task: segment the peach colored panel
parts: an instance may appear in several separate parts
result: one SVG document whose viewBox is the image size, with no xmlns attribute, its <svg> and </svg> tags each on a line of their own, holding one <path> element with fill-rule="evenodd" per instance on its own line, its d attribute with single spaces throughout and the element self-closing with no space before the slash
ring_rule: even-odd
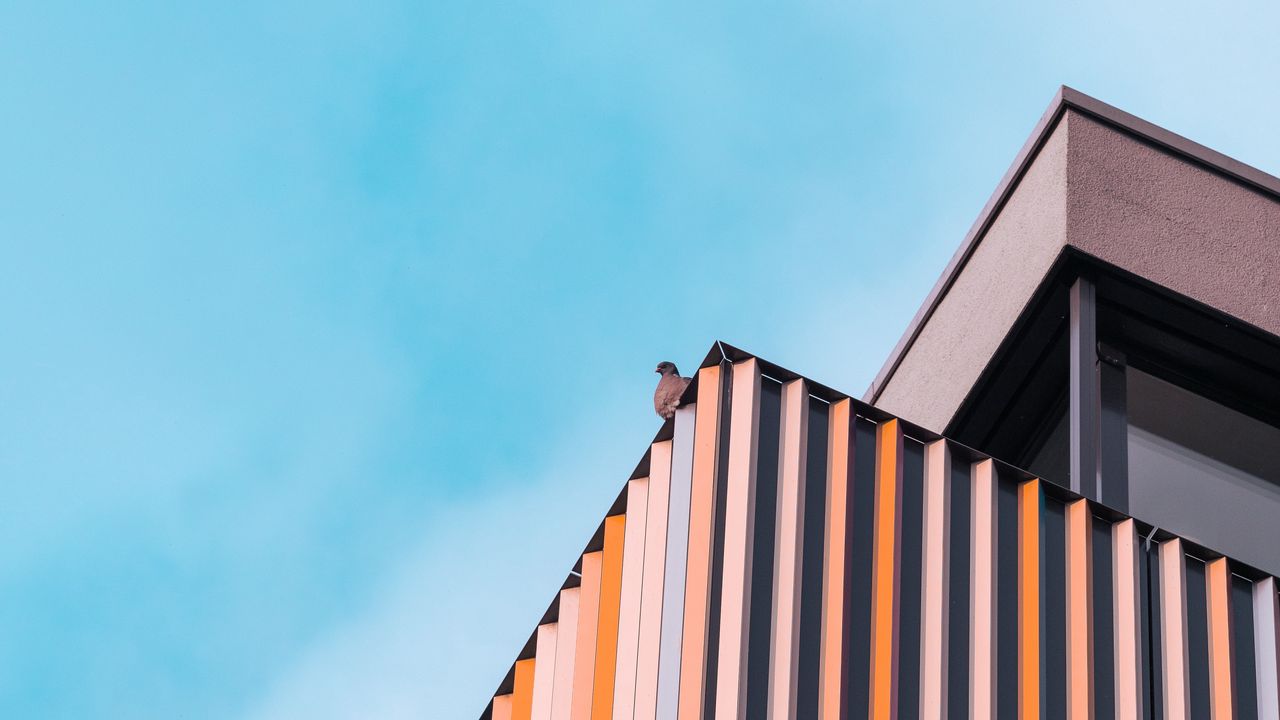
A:
<svg viewBox="0 0 1280 720">
<path fill-rule="evenodd" d="M 512 695 L 512 720 L 531 720 L 532 712 L 532 701 L 536 659 L 530 658 L 515 662 L 514 683 L 514 689 Z"/>
<path fill-rule="evenodd" d="M 710 591 L 711 551 L 714 516 L 720 416 L 721 367 L 715 366 L 699 370 L 690 508 L 685 605 L 683 619 L 678 720 L 700 720 L 702 716 Z"/>
<path fill-rule="evenodd" d="M 672 440 L 652 444 L 650 454 L 650 475 L 643 564 L 643 574 L 637 660 L 634 713 L 636 720 L 656 720 L 659 659 L 664 588 L 665 553 L 666 549 L 671 468 Z"/>
<path fill-rule="evenodd" d="M 972 516 L 970 572 L 971 579 L 970 674 L 970 717 L 976 720 L 989 720 L 995 717 L 995 682 L 997 675 L 995 660 L 996 607 L 995 580 L 996 549 L 995 542 L 995 470 L 992 460 L 983 460 L 972 465 Z"/>
<path fill-rule="evenodd" d="M 1139 540 L 1134 520 L 1128 519 L 1115 524 L 1112 529 L 1113 557 L 1113 584 L 1114 652 L 1116 720 L 1140 720 L 1143 716 L 1143 700 L 1141 636 L 1142 620 L 1140 602 L 1140 585 L 1142 581 L 1139 562 Z"/>
<path fill-rule="evenodd" d="M 893 419 L 879 423 L 877 430 L 876 480 L 875 492 L 871 642 L 870 695 L 870 719 L 875 720 L 888 720 L 897 716 L 897 675 L 899 607 L 898 584 L 900 577 L 899 547 L 901 534 L 902 450 L 903 439 L 899 420 Z"/>
<path fill-rule="evenodd" d="M 922 586 L 919 713 L 922 720 L 942 720 L 946 717 L 945 706 L 947 697 L 948 665 L 949 554 L 948 550 L 951 458 L 947 441 L 939 440 L 927 444 L 925 451 L 923 507 Z"/>
<path fill-rule="evenodd" d="M 634 713 L 636 667 L 639 644 L 641 597 L 644 563 L 644 550 L 649 484 L 649 478 L 629 480 L 624 547 L 622 557 L 622 578 L 620 595 L 617 658 L 612 716 L 614 720 L 632 720 Z"/>
<path fill-rule="evenodd" d="M 854 418 L 851 400 L 843 399 L 832 404 L 829 410 L 829 430 L 824 547 L 820 677 L 819 682 L 819 713 L 822 720 L 843 720 L 848 697 L 844 697 L 845 677 L 848 660 L 846 656 L 845 599 L 847 595 L 846 578 L 847 563 L 846 540 L 848 536 L 850 469 L 853 449 L 851 445 Z"/>
<path fill-rule="evenodd" d="M 513 699 L 511 694 L 507 694 L 496 696 L 493 699 L 491 716 L 492 720 L 512 720 L 513 716 Z"/>
<path fill-rule="evenodd" d="M 1092 553 L 1092 518 L 1087 500 L 1078 500 L 1066 505 L 1066 566 L 1067 716 L 1069 720 L 1091 720 L 1094 709 L 1093 668 Z"/>
<path fill-rule="evenodd" d="M 537 661 L 534 672 L 531 720 L 550 720 L 556 664 L 557 658 L 556 654 L 557 648 L 558 623 L 539 625 L 537 632 L 535 656 Z"/>
<path fill-rule="evenodd" d="M 746 680 L 752 563 L 756 485 L 756 452 L 759 428 L 760 369 L 753 358 L 734 365 L 732 374 L 731 421 L 729 433 L 728 463 L 724 531 L 716 700 L 716 719 L 739 720 L 745 716 Z"/>
<path fill-rule="evenodd" d="M 1206 599 L 1209 659 L 1211 714 L 1212 720 L 1230 720 L 1234 717 L 1233 686 L 1231 610 L 1230 606 L 1231 588 L 1231 575 L 1226 558 L 1219 558 L 1206 563 Z"/>
<path fill-rule="evenodd" d="M 1186 560 L 1180 539 L 1172 539 L 1160 545 L 1159 556 L 1162 687 L 1164 692 L 1164 710 L 1166 720 L 1186 720 L 1190 717 L 1189 710 L 1190 697 L 1189 693 L 1185 569 Z"/>
<path fill-rule="evenodd" d="M 600 550 L 582 555 L 581 588 L 571 707 L 571 720 L 590 720 L 591 715 L 599 620 L 600 598 L 603 554 Z"/>
<path fill-rule="evenodd" d="M 580 587 L 562 589 L 560 594 L 556 652 L 556 663 L 550 716 L 552 720 L 570 720 L 579 622 Z"/>
<path fill-rule="evenodd" d="M 770 674 L 769 717 L 781 720 L 791 720 L 796 714 L 796 694 L 800 635 L 799 631 L 804 529 L 804 506 L 809 400 L 807 387 L 803 379 L 786 383 L 783 388 L 781 408 L 779 486 L 775 528 L 776 568 L 773 591 L 774 616 L 772 625 Z"/>
<path fill-rule="evenodd" d="M 598 631 L 596 641 L 596 660 L 591 707 L 591 720 L 610 720 L 612 714 L 614 685 L 617 655 L 619 613 L 626 520 L 625 515 L 607 516 L 605 522 Z"/>
</svg>

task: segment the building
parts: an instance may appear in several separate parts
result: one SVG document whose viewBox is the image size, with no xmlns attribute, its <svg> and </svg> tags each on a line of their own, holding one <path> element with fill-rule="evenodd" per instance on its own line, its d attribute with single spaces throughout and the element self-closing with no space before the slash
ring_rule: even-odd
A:
<svg viewBox="0 0 1280 720">
<path fill-rule="evenodd" d="M 1276 574 L 1280 576 L 1280 180 L 1065 87 L 1058 94 L 862 401 L 722 343 L 714 344 L 675 418 L 660 430 L 482 714 L 492 720 L 908 717 L 1279 718 Z"/>
</svg>

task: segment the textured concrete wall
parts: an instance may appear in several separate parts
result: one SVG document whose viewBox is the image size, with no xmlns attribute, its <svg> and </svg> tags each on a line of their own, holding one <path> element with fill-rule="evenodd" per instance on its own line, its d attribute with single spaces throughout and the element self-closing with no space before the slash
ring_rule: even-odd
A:
<svg viewBox="0 0 1280 720">
<path fill-rule="evenodd" d="M 1022 310 L 1066 242 L 1067 228 L 1068 133 L 1071 117 L 1060 122 L 950 288 L 884 388 L 876 404 L 884 410 L 938 432 L 944 428 Z"/>
<path fill-rule="evenodd" d="M 1280 334 L 1280 202 L 1207 169 L 1144 144 L 1127 135 L 1083 116 L 1072 116 L 1068 142 L 1068 242 L 1082 250 L 1273 333 Z"/>
<path fill-rule="evenodd" d="M 1183 158 L 1160 150 L 1071 109 L 1063 117 L 996 218 L 883 389 L 876 404 L 887 411 L 939 432 L 945 428 L 1066 243 L 1072 246 L 1273 333 L 1280 334 L 1280 201 Z"/>
</svg>

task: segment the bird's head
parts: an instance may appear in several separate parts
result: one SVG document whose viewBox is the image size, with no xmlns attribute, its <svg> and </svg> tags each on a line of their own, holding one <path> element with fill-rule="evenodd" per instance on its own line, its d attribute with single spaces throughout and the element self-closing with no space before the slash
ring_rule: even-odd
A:
<svg viewBox="0 0 1280 720">
<path fill-rule="evenodd" d="M 658 364 L 655 370 L 655 372 L 664 376 L 676 374 L 678 373 L 676 366 L 672 363 L 668 361 L 663 361 Z"/>
</svg>

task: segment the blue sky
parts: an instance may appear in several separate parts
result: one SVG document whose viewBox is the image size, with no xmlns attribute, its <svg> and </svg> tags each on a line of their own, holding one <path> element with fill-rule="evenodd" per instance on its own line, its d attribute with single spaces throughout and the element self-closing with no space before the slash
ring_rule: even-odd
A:
<svg viewBox="0 0 1280 720">
<path fill-rule="evenodd" d="M 670 358 L 689 371 L 719 337 L 849 392 L 863 391 L 1061 82 L 1274 173 L 1280 169 L 1277 7 L 1074 4 L 1069 8 L 957 4 L 476 2 L 462 3 L 9 3 L 0 7 L 0 632 L 0 716 L 11 718 L 467 718 L 476 716 L 659 423 L 650 408 L 654 363 Z"/>
</svg>

